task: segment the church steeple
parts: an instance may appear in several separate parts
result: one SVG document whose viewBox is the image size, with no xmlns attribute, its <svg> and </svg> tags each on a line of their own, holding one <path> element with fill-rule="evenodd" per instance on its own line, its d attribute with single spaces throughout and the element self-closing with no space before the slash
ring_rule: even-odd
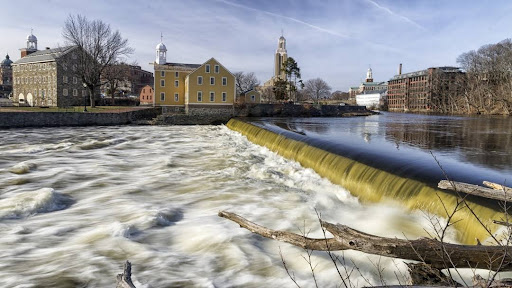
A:
<svg viewBox="0 0 512 288">
<path fill-rule="evenodd" d="M 284 71 L 282 71 L 282 67 L 287 58 L 286 41 L 286 40 L 282 34 L 278 41 L 278 47 L 275 53 L 275 62 L 274 73 L 274 77 L 284 79 L 286 78 Z"/>
</svg>

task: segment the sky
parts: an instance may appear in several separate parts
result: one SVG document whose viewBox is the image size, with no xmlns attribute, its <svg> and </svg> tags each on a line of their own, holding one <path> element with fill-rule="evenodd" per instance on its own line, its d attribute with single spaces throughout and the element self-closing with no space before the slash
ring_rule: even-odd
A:
<svg viewBox="0 0 512 288">
<path fill-rule="evenodd" d="M 65 0 L 26 0 L 21 10 L 18 1 L 0 0 L 3 10 L 0 31 L 0 58 L 7 52 L 14 61 L 20 58 L 20 48 L 26 47 L 26 37 L 32 32 L 38 39 L 38 48 L 65 46 L 61 30 L 68 16 L 80 14 L 90 19 L 101 20 L 120 32 L 128 41 L 134 52 L 126 61 L 138 63 L 143 69 L 154 72 L 151 64 L 155 59 L 155 48 L 163 34 L 163 42 L 167 48 L 167 62 L 202 64 L 213 56 L 232 72 L 254 72 L 262 84 L 273 75 L 274 55 L 281 32 L 286 39 L 288 55 L 294 58 L 301 69 L 302 79 L 322 78 L 335 90 L 348 91 L 349 87 L 359 85 L 365 78 L 369 66 L 373 71 L 374 81 L 387 81 L 397 73 L 399 64 L 403 64 L 403 73 L 411 72 L 437 66 L 457 66 L 456 58 L 461 54 L 512 37 L 512 1 L 434 0 L 192 0 L 89 0 L 85 1 Z"/>
</svg>

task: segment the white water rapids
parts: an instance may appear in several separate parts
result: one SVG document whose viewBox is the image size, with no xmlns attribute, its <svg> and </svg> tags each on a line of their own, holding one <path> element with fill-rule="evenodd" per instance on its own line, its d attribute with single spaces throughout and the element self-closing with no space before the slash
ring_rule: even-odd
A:
<svg viewBox="0 0 512 288">
<path fill-rule="evenodd" d="M 137 287 L 295 287 L 283 267 L 279 253 L 280 249 L 301 287 L 314 287 L 309 267 L 302 257 L 307 255 L 302 249 L 255 235 L 232 222 L 217 216 L 219 210 L 231 211 L 263 226 L 299 233 L 305 226 L 311 237 L 322 237 L 314 209 L 319 210 L 324 220 L 345 224 L 357 229 L 382 236 L 414 238 L 423 235 L 428 223 L 422 212 L 409 213 L 393 205 L 362 205 L 345 190 L 320 177 L 316 173 L 248 141 L 245 137 L 222 126 L 184 126 L 166 127 L 125 126 L 113 127 L 61 128 L 4 130 L 0 139 L 0 287 L 114 287 L 116 274 L 121 273 L 124 260 L 131 260 L 134 281 Z M 367 280 L 380 286 L 382 277 L 387 284 L 398 283 L 395 274 L 397 267 L 404 270 L 402 262 L 354 252 L 344 252 L 348 269 L 352 269 L 354 260 L 361 273 L 352 272 L 352 280 L 358 286 L 368 286 Z M 326 253 L 313 253 L 312 259 L 319 287 L 335 287 L 342 282 Z M 374 266 L 379 263 L 384 272 L 381 278 Z"/>
</svg>

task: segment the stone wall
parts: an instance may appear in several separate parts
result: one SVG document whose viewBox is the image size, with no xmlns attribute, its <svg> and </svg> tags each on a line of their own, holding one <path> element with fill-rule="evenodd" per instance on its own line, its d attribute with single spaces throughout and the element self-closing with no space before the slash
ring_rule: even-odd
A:
<svg viewBox="0 0 512 288">
<path fill-rule="evenodd" d="M 75 126 L 92 126 L 115 125 L 120 125 L 129 124 L 141 120 L 147 120 L 152 119 L 161 114 L 161 108 L 149 108 L 125 112 L 115 113 L 65 112 L 0 112 L 0 128 L 40 127 Z"/>
<path fill-rule="evenodd" d="M 372 113 L 367 110 L 365 106 L 356 106 L 324 105 L 314 105 L 306 104 L 302 105 L 286 104 L 259 104 L 247 106 L 246 110 L 242 109 L 240 112 L 249 117 L 339 117 L 346 116 L 369 115 Z M 239 115 L 244 117 L 245 115 Z"/>
<path fill-rule="evenodd" d="M 219 115 L 209 114 L 197 115 L 175 114 L 164 114 L 156 118 L 159 120 L 154 124 L 165 125 L 213 125 L 226 124 L 232 117 L 232 115 Z"/>
</svg>

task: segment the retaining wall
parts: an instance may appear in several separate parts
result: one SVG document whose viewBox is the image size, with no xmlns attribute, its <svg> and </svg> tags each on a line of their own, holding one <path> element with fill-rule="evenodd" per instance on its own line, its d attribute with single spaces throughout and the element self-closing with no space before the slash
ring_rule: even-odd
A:
<svg viewBox="0 0 512 288">
<path fill-rule="evenodd" d="M 346 116 L 365 115 L 369 115 L 372 113 L 363 106 L 351 106 L 329 105 L 315 105 L 305 104 L 301 105 L 287 104 L 257 104 L 257 105 L 246 106 L 246 111 L 242 110 L 240 111 L 250 117 L 337 117 Z"/>
<path fill-rule="evenodd" d="M 114 125 L 118 125 L 129 124 L 135 121 L 152 119 L 161 114 L 161 108 L 150 108 L 146 109 L 141 109 L 132 111 L 112 113 L 69 112 L 0 112 L 0 128 L 35 127 L 79 126 L 91 126 Z"/>
</svg>

